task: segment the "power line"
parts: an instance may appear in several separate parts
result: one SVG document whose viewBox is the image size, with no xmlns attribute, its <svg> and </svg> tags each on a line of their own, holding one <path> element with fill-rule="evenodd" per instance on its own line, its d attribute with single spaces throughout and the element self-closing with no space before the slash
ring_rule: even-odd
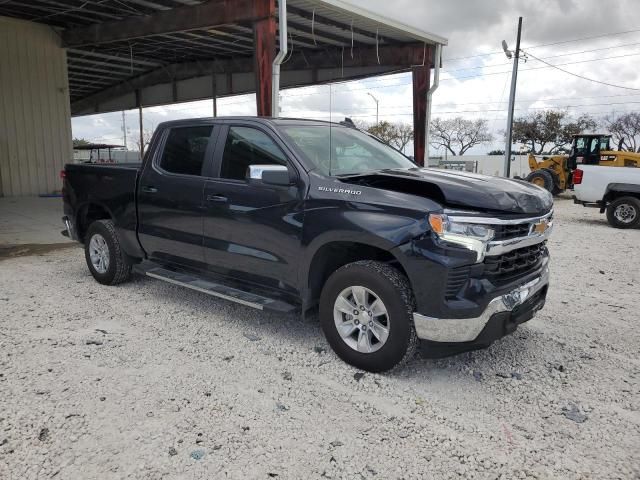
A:
<svg viewBox="0 0 640 480">
<path fill-rule="evenodd" d="M 640 29 L 634 29 L 630 30 L 610 33 L 602 34 L 574 39 L 542 44 L 526 47 L 529 49 L 538 48 L 563 44 L 576 42 L 581 41 L 607 37 L 627 34 L 640 32 Z"/>
<path fill-rule="evenodd" d="M 640 32 L 640 29 L 634 29 L 632 30 L 622 31 L 596 35 L 549 43 L 534 45 L 525 48 L 531 49 L 570 43 L 599 38 L 610 37 Z M 453 61 L 464 60 L 487 56 L 498 55 L 502 55 L 505 53 L 501 50 L 497 50 L 495 51 L 486 53 L 460 57 L 445 58 L 442 60 L 446 62 Z M 616 48 L 619 46 L 607 47 L 610 48 Z"/>
<path fill-rule="evenodd" d="M 640 51 L 626 54 L 600 58 L 574 61 L 561 63 L 554 65 L 540 59 L 532 54 L 527 54 L 531 57 L 544 63 L 546 66 L 533 67 L 520 70 L 520 72 L 525 72 L 549 68 L 558 68 L 558 66 L 570 65 L 630 57 L 640 55 Z M 341 94 L 364 90 L 388 88 L 406 86 L 411 85 L 411 82 L 402 82 L 391 84 L 378 86 L 369 84 L 363 87 L 335 91 L 334 94 Z M 490 72 L 486 73 L 441 79 L 440 81 L 462 80 L 464 79 L 498 75 L 510 74 L 510 71 L 504 71 L 500 72 Z M 283 98 L 289 98 L 313 95 L 323 95 L 327 92 L 313 92 L 311 93 L 303 93 L 283 96 Z M 333 82 L 333 85 L 340 83 L 356 82 L 359 80 L 346 80 L 339 82 Z M 387 79 L 380 79 L 377 81 L 387 81 Z M 567 73 L 572 73 L 565 70 L 559 69 Z M 630 88 L 632 90 L 640 90 L 640 89 Z"/>
<path fill-rule="evenodd" d="M 640 91 L 640 88 L 629 87 L 620 85 L 613 84 L 586 77 L 569 71 L 561 68 L 556 65 L 551 64 L 537 57 L 532 54 L 528 53 L 528 55 L 537 60 L 551 67 L 573 76 L 592 82 L 612 87 L 636 91 Z M 619 57 L 613 57 L 616 58 L 621 58 Z M 580 63 L 578 62 L 572 62 L 575 63 Z"/>
<path fill-rule="evenodd" d="M 590 107 L 605 106 L 627 105 L 640 104 L 640 100 L 635 102 L 604 103 L 594 104 L 584 104 L 562 105 L 553 107 L 559 109 L 588 108 Z M 476 113 L 504 112 L 503 109 L 489 109 L 485 110 L 463 110 L 441 111 L 435 111 L 432 113 L 438 115 L 445 114 Z M 549 107 L 526 107 L 524 108 L 516 108 L 515 111 L 545 110 Z M 387 113 L 386 116 L 410 116 L 414 113 Z M 372 114 L 362 114 L 350 115 L 356 117 L 376 117 Z M 384 111 L 381 115 L 385 114 Z M 362 110 L 359 109 L 355 111 Z"/>
</svg>

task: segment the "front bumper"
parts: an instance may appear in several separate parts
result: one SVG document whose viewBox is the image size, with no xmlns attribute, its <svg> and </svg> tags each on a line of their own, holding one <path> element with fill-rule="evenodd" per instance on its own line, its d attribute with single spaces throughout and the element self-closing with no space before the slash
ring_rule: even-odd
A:
<svg viewBox="0 0 640 480">
<path fill-rule="evenodd" d="M 548 265 L 546 261 L 539 276 L 503 294 L 492 299 L 481 314 L 475 317 L 467 318 L 438 318 L 426 316 L 415 312 L 413 316 L 417 335 L 422 340 L 445 343 L 475 342 L 486 329 L 498 332 L 492 338 L 486 339 L 488 343 L 514 330 L 517 324 L 529 320 L 543 306 L 549 281 L 549 272 Z M 499 322 L 503 329 L 487 328 Z M 513 319 L 509 313 L 517 313 Z"/>
</svg>

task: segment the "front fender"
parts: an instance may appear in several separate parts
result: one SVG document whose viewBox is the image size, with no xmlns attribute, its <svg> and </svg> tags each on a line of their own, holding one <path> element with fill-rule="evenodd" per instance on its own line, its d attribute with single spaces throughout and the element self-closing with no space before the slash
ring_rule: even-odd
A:
<svg viewBox="0 0 640 480">
<path fill-rule="evenodd" d="M 380 208 L 375 206 L 350 202 L 336 202 L 330 205 L 324 200 L 321 205 L 309 205 L 305 211 L 303 233 L 303 255 L 299 270 L 299 281 L 301 285 L 306 284 L 305 279 L 309 278 L 309 274 L 311 263 L 317 252 L 325 245 L 336 242 L 346 242 L 360 244 L 377 248 L 391 253 L 394 248 L 405 243 L 421 235 L 429 229 L 427 215 L 418 212 L 399 209 Z"/>
</svg>

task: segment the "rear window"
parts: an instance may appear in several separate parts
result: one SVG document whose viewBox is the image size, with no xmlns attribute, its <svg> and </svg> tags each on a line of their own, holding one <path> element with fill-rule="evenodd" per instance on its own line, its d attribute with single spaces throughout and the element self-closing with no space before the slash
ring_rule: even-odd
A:
<svg viewBox="0 0 640 480">
<path fill-rule="evenodd" d="M 201 176 L 205 157 L 213 127 L 212 125 L 202 125 L 200 126 L 177 127 L 170 130 L 160 162 L 160 167 L 167 172 L 186 175 Z"/>
</svg>

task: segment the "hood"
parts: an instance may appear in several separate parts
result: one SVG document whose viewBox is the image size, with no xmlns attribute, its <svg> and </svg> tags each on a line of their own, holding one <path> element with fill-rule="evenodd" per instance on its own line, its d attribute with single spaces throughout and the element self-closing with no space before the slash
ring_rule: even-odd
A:
<svg viewBox="0 0 640 480">
<path fill-rule="evenodd" d="M 553 206 L 553 196 L 544 189 L 523 181 L 457 171 L 425 168 L 414 168 L 403 170 L 387 170 L 340 178 L 345 183 L 361 185 L 425 197 L 441 203 L 447 207 L 532 215 L 545 215 Z"/>
</svg>

